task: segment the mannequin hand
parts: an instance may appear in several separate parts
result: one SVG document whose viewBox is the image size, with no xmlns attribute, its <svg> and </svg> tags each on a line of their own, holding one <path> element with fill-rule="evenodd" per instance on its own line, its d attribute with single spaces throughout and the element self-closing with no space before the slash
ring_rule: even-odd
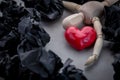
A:
<svg viewBox="0 0 120 80">
<path fill-rule="evenodd" d="M 93 64 L 97 59 L 98 58 L 96 54 L 95 54 L 91 56 L 90 56 L 86 62 L 85 65 L 86 66 Z"/>
</svg>

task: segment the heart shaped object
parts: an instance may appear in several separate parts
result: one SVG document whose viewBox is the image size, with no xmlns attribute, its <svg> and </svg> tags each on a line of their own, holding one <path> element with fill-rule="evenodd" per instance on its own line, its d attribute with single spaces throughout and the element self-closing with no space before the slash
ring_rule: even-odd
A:
<svg viewBox="0 0 120 80">
<path fill-rule="evenodd" d="M 78 50 L 81 50 L 88 47 L 92 45 L 96 39 L 96 31 L 90 26 L 84 26 L 81 30 L 74 26 L 71 26 L 67 28 L 64 35 L 68 43 L 74 48 Z"/>
</svg>

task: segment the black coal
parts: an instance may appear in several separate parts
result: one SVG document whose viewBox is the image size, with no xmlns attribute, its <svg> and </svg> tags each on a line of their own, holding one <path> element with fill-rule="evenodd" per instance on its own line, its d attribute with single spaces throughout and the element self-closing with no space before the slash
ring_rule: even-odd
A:
<svg viewBox="0 0 120 80">
<path fill-rule="evenodd" d="M 116 54 L 115 57 L 115 59 L 112 65 L 113 65 L 113 68 L 115 72 L 113 77 L 114 79 L 115 80 L 120 80 L 120 54 Z"/>
<path fill-rule="evenodd" d="M 40 21 L 43 20 L 40 18 L 43 18 L 43 10 L 39 9 L 41 4 L 40 3 L 42 2 L 37 2 L 34 0 L 28 0 L 33 2 L 31 3 L 33 4 L 26 3 L 27 0 L 25 2 L 26 7 L 24 6 L 18 5 L 16 1 L 10 0 L 4 0 L 0 1 L 0 9 L 1 13 L 0 18 L 0 77 L 4 78 L 6 80 L 59 80 L 59 78 L 62 78 L 61 80 L 79 80 L 87 80 L 83 74 L 82 75 L 82 70 L 72 67 L 72 68 L 68 70 L 66 69 L 71 67 L 71 65 L 70 64 L 66 65 L 69 66 L 64 68 L 63 69 L 62 73 L 59 73 L 59 70 L 63 67 L 63 63 L 61 61 L 60 57 L 59 57 L 52 51 L 51 50 L 47 51 L 45 49 L 46 44 L 50 41 L 50 37 L 48 33 L 41 27 Z M 54 20 L 61 16 L 62 14 L 63 8 L 60 0 L 48 0 L 48 4 L 46 0 L 46 2 L 43 6 L 49 7 L 49 10 L 46 11 L 47 18 L 44 19 L 49 19 Z M 52 14 L 53 11 L 54 16 L 48 16 L 50 14 L 47 14 L 48 13 Z M 62 75 L 63 75 L 69 78 L 67 79 L 63 78 L 64 77 L 60 75 Z M 43 2 L 45 0 L 38 0 Z M 67 76 L 69 75 L 72 75 L 72 77 Z"/>
<path fill-rule="evenodd" d="M 105 26 L 103 26 L 103 29 L 102 29 L 105 36 L 105 40 L 107 40 L 113 42 L 113 45 L 111 46 L 111 50 L 116 53 L 120 50 L 120 6 L 115 6 L 118 4 L 114 5 L 110 7 L 105 7 L 106 14 L 105 17 L 106 15 L 105 20 Z"/>
</svg>

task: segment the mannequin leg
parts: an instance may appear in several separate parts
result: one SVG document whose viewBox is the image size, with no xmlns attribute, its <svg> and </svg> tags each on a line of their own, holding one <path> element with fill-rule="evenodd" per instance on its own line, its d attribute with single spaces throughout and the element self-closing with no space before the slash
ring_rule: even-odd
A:
<svg viewBox="0 0 120 80">
<path fill-rule="evenodd" d="M 105 0 L 102 2 L 104 5 L 105 6 L 110 6 L 117 2 L 118 1 L 120 0 Z"/>
<path fill-rule="evenodd" d="M 83 25 L 84 16 L 83 13 L 79 12 L 81 13 L 77 13 L 69 16 L 64 19 L 62 23 L 64 29 L 66 29 L 71 26 L 81 27 L 79 26 Z"/>
<path fill-rule="evenodd" d="M 73 12 L 79 12 L 81 10 L 79 10 L 81 5 L 77 4 L 73 2 L 65 1 L 61 1 L 63 2 L 63 6 L 67 9 Z"/>
</svg>

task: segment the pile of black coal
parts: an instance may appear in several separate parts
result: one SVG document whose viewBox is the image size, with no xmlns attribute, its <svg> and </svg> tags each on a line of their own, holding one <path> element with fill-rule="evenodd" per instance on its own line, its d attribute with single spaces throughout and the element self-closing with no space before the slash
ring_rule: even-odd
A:
<svg viewBox="0 0 120 80">
<path fill-rule="evenodd" d="M 4 78 L 4 80 L 56 80 L 59 78 L 57 77 L 62 77 L 59 72 L 62 67 L 63 67 L 63 63 L 61 61 L 60 57 L 59 57 L 52 51 L 51 50 L 47 51 L 45 49 L 46 44 L 50 41 L 50 37 L 48 33 L 42 28 L 40 23 L 42 14 L 35 6 L 36 4 L 32 7 L 27 8 L 23 6 L 17 4 L 17 2 L 13 0 L 4 0 L 0 1 L 0 45 L 0 77 Z M 82 73 L 83 72 L 79 70 L 74 67 L 73 69 L 69 69 L 68 71 L 66 67 L 64 71 L 63 71 L 65 75 L 68 77 L 65 73 L 71 72 L 73 72 L 67 75 L 73 75 L 73 76 L 73 78 L 63 79 L 61 80 L 74 80 L 78 80 L 77 78 L 74 78 L 74 77 L 79 77 L 79 79 L 79 80 L 87 80 L 86 79 Z M 55 9 L 59 8 L 56 6 L 60 3 L 56 3 L 54 6 L 56 5 Z M 49 0 L 48 1 L 52 1 L 57 2 L 57 0 Z M 57 10 L 53 10 L 54 12 L 58 14 L 56 11 L 60 12 Z M 51 5 L 55 4 L 51 2 L 51 4 L 49 5 Z M 47 5 L 47 1 L 46 1 L 46 5 Z M 55 19 L 55 17 L 51 19 Z M 34 1 L 33 1 L 33 2 L 37 3 Z M 51 8 L 50 11 L 52 11 Z"/>
<path fill-rule="evenodd" d="M 73 61 L 71 59 L 67 59 L 63 67 L 62 72 L 57 75 L 55 79 L 56 80 L 87 80 L 87 78 L 83 75 L 83 71 L 81 69 L 77 69 L 74 65 L 70 65 L 70 63 Z"/>
<path fill-rule="evenodd" d="M 117 5 L 120 4 L 120 3 L 116 3 L 116 4 L 110 7 L 105 7 L 105 13 L 106 11 L 105 18 L 105 26 L 103 26 L 103 29 L 102 29 L 105 36 L 105 40 L 107 40 L 113 42 L 113 45 L 111 46 L 111 50 L 115 52 L 116 54 L 120 49 L 120 6 Z"/>
<path fill-rule="evenodd" d="M 112 65 L 113 65 L 114 70 L 115 72 L 113 78 L 114 76 L 114 80 L 120 80 L 120 54 L 116 54 L 115 59 Z"/>
<path fill-rule="evenodd" d="M 63 13 L 64 6 L 63 8 L 62 1 L 60 0 L 22 0 L 25 2 L 25 6 L 28 8 L 34 8 L 38 10 L 41 14 L 42 19 L 47 20 L 54 20 L 60 18 Z"/>
<path fill-rule="evenodd" d="M 105 14 L 106 12 L 105 17 L 105 23 L 102 30 L 104 34 L 105 38 L 104 36 L 105 40 L 112 42 L 111 46 L 110 47 L 112 52 L 113 50 L 114 56 L 115 54 L 115 59 L 112 65 L 113 65 L 114 71 L 115 71 L 114 76 L 113 75 L 114 80 L 120 80 L 120 54 L 116 54 L 116 53 L 120 53 L 120 8 L 119 4 L 120 6 L 120 1 L 119 1 L 113 5 L 109 7 L 105 7 Z"/>
</svg>

